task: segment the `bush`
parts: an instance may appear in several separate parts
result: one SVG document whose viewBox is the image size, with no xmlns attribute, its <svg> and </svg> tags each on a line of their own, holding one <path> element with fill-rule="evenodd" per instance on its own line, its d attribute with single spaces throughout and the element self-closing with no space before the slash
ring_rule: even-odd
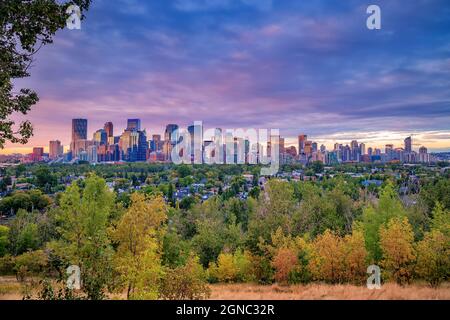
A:
<svg viewBox="0 0 450 320">
<path fill-rule="evenodd" d="M 48 262 L 47 256 L 43 250 L 38 250 L 36 251 L 31 251 L 23 254 L 15 258 L 15 262 L 14 271 L 16 272 L 16 276 L 19 281 L 23 281 L 29 275 L 34 275 L 42 273 L 45 269 L 47 265 L 47 260 Z"/>
<path fill-rule="evenodd" d="M 185 266 L 167 270 L 163 279 L 160 291 L 160 295 L 162 299 L 171 300 L 196 300 L 207 299 L 210 295 L 210 290 L 207 284 L 206 278 L 207 278 L 206 274 L 199 262 L 199 258 L 191 256 Z"/>
<path fill-rule="evenodd" d="M 6 255 L 2 257 L 0 257 L 0 275 L 10 275 L 14 274 L 15 260 L 11 255 Z"/>
</svg>

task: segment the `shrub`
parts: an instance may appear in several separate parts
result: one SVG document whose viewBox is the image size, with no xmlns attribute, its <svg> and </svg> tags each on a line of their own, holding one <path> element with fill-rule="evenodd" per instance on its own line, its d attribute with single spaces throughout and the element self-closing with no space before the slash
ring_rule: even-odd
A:
<svg viewBox="0 0 450 320">
<path fill-rule="evenodd" d="M 45 269 L 47 265 L 47 256 L 43 250 L 38 250 L 34 251 L 27 252 L 15 258 L 15 262 L 14 271 L 16 272 L 16 276 L 19 281 L 23 281 L 29 275 L 34 275 L 42 273 Z"/>
<path fill-rule="evenodd" d="M 210 295 L 210 290 L 206 281 L 207 276 L 199 262 L 199 258 L 191 256 L 188 260 L 185 266 L 167 270 L 163 279 L 160 291 L 160 295 L 162 299 L 171 300 L 196 300 L 207 299 Z"/>
<path fill-rule="evenodd" d="M 2 257 L 0 257 L 0 275 L 10 275 L 14 274 L 15 260 L 11 255 L 6 255 Z"/>
</svg>

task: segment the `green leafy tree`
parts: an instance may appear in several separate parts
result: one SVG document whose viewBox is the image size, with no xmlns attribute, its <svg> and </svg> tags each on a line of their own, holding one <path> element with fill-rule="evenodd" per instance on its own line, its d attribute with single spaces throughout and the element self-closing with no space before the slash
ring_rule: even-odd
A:
<svg viewBox="0 0 450 320">
<path fill-rule="evenodd" d="M 425 234 L 424 239 L 417 244 L 417 262 L 415 270 L 418 276 L 426 280 L 431 286 L 436 287 L 440 285 L 441 283 L 450 279 L 450 237 L 437 230 L 433 230 L 430 232 Z"/>
<path fill-rule="evenodd" d="M 6 255 L 8 251 L 9 239 L 8 240 L 9 232 L 9 228 L 6 226 L 4 226 L 0 225 L 0 257 L 2 257 Z"/>
<path fill-rule="evenodd" d="M 109 219 L 114 205 L 114 195 L 109 189 L 103 179 L 92 175 L 85 180 L 85 186 L 83 190 L 75 183 L 68 187 L 60 199 L 59 230 L 60 240 L 52 243 L 48 246 L 68 265 L 77 265 L 81 268 L 83 290 L 87 295 L 88 299 L 98 300 L 104 298 L 107 287 L 111 282 L 112 262 L 113 251 L 108 236 Z"/>
<path fill-rule="evenodd" d="M 370 259 L 374 262 L 380 262 L 382 255 L 382 251 L 380 245 L 380 240 L 379 233 L 380 227 L 386 225 L 393 217 L 406 217 L 407 214 L 392 184 L 388 183 L 381 191 L 380 197 L 377 205 L 371 205 L 363 210 L 362 221 L 366 246 Z"/>
<path fill-rule="evenodd" d="M 19 143 L 27 143 L 33 132 L 32 126 L 29 121 L 24 121 L 16 128 L 11 116 L 17 113 L 25 115 L 29 112 L 32 106 L 38 102 L 38 95 L 30 89 L 14 89 L 14 80 L 29 76 L 29 69 L 33 61 L 34 56 L 42 46 L 51 43 L 56 31 L 65 27 L 68 16 L 66 10 L 70 4 L 78 4 L 83 11 L 89 7 L 90 0 L 59 1 L 53 0 L 33 1 L 19 0 L 2 0 L 0 7 L 0 148 L 3 148 L 6 142 Z"/>
</svg>

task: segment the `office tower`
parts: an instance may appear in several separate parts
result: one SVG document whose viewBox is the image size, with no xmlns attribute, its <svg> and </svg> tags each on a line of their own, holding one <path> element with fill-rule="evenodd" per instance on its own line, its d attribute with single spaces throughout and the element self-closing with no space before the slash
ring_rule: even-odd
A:
<svg viewBox="0 0 450 320">
<path fill-rule="evenodd" d="M 371 147 L 369 147 L 367 151 L 369 156 L 372 156 L 373 154 L 373 148 Z"/>
<path fill-rule="evenodd" d="M 153 152 L 157 152 L 161 151 L 163 147 L 161 139 L 161 135 L 156 135 L 156 134 L 152 136 L 152 140 L 150 142 L 150 151 Z"/>
<path fill-rule="evenodd" d="M 388 154 L 389 154 L 393 151 L 394 147 L 392 144 L 386 144 L 385 147 L 385 153 Z"/>
<path fill-rule="evenodd" d="M 139 119 L 128 119 L 127 124 L 127 130 L 133 130 L 140 131 L 141 129 L 141 120 Z"/>
<path fill-rule="evenodd" d="M 106 145 L 108 142 L 108 137 L 107 133 L 104 129 L 100 129 L 95 132 L 93 136 L 93 140 L 96 144 L 101 145 Z"/>
<path fill-rule="evenodd" d="M 385 147 L 386 161 L 391 161 L 395 157 L 394 152 L 394 146 L 391 144 L 386 144 Z"/>
<path fill-rule="evenodd" d="M 361 143 L 359 147 L 360 149 L 360 155 L 365 155 L 366 153 L 366 145 L 363 143 Z"/>
<path fill-rule="evenodd" d="M 195 122 L 194 125 L 190 125 L 187 129 L 190 136 L 191 142 L 191 161 L 195 161 L 196 160 L 199 162 L 203 162 L 203 151 L 204 147 L 203 140 L 203 126 L 201 122 Z M 197 150 L 194 149 L 197 148 Z"/>
<path fill-rule="evenodd" d="M 311 155 L 313 151 L 313 146 L 312 148 L 313 143 L 310 141 L 306 141 L 304 142 L 303 153 L 306 154 L 308 156 L 310 156 Z"/>
<path fill-rule="evenodd" d="M 32 161 L 37 162 L 42 161 L 43 159 L 44 152 L 44 148 L 42 147 L 35 147 L 34 149 L 33 147 L 33 152 L 31 156 L 32 157 Z"/>
<path fill-rule="evenodd" d="M 334 151 L 338 151 L 342 149 L 342 144 L 336 143 L 334 145 Z"/>
<path fill-rule="evenodd" d="M 60 141 L 58 140 L 54 140 L 56 141 L 50 141 L 49 144 L 49 158 L 53 160 L 58 158 L 63 155 L 63 146 L 62 146 Z"/>
<path fill-rule="evenodd" d="M 342 161 L 346 162 L 351 161 L 351 155 L 352 151 L 349 145 L 345 145 L 347 146 L 343 147 L 342 154 Z"/>
<path fill-rule="evenodd" d="M 307 140 L 307 135 L 306 135 L 303 134 L 298 136 L 298 142 L 299 146 L 298 151 L 299 154 L 304 154 L 305 152 L 305 143 Z"/>
<path fill-rule="evenodd" d="M 360 150 L 359 145 L 356 139 L 351 142 L 351 159 L 349 160 L 355 161 L 359 161 L 360 157 Z"/>
<path fill-rule="evenodd" d="M 113 123 L 111 122 L 107 122 L 106 124 L 105 122 L 104 129 L 106 133 L 108 138 L 112 137 L 114 136 L 113 131 Z"/>
<path fill-rule="evenodd" d="M 123 160 L 131 162 L 138 162 L 146 161 L 148 146 L 147 139 L 145 131 L 131 130 L 126 129 L 123 133 L 120 138 L 119 142 L 119 146 Z"/>
<path fill-rule="evenodd" d="M 323 154 L 326 150 L 326 147 L 323 143 L 320 147 L 320 150 Z"/>
<path fill-rule="evenodd" d="M 312 145 L 312 152 L 317 152 L 318 150 L 318 144 L 315 142 L 313 142 Z"/>
<path fill-rule="evenodd" d="M 419 162 L 424 163 L 429 163 L 430 161 L 430 157 L 428 153 L 428 151 L 426 147 L 422 146 L 419 150 Z"/>
<path fill-rule="evenodd" d="M 87 140 L 87 132 L 88 120 L 86 119 L 73 119 L 72 122 L 72 132 L 71 149 L 73 157 L 77 157 L 81 149 L 82 150 L 87 150 L 83 148 L 86 146 L 83 142 Z"/>
<path fill-rule="evenodd" d="M 165 160 L 167 161 L 171 160 L 171 155 L 173 147 L 178 143 L 179 139 L 179 134 L 175 134 L 178 130 L 178 125 L 174 124 L 170 124 L 166 126 L 166 128 L 164 136 L 164 144 L 163 151 L 165 156 Z"/>
<path fill-rule="evenodd" d="M 408 153 L 412 152 L 412 139 L 411 137 L 407 137 L 404 141 L 404 144 L 405 148 L 404 148 L 406 153 Z"/>
<path fill-rule="evenodd" d="M 285 153 L 289 155 L 294 158 L 297 157 L 297 150 L 295 146 L 291 146 L 287 148 L 286 147 Z"/>
</svg>

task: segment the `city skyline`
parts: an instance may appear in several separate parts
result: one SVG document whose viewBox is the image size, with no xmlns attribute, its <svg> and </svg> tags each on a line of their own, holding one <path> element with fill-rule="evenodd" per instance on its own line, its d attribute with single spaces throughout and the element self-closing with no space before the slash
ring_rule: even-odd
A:
<svg viewBox="0 0 450 320">
<path fill-rule="evenodd" d="M 85 117 L 90 119 L 91 128 L 101 128 L 105 121 L 112 121 L 120 132 L 127 126 L 121 119 L 139 118 L 149 134 L 164 134 L 164 125 L 172 122 L 185 126 L 199 118 L 210 127 L 237 128 L 279 128 L 288 145 L 295 145 L 296 134 L 305 132 L 327 146 L 356 139 L 378 148 L 390 143 L 401 146 L 403 138 L 412 134 L 416 143 L 427 146 L 430 151 L 450 151 L 450 9 L 444 0 L 408 3 L 407 9 L 401 1 L 377 1 L 382 11 L 383 22 L 381 31 L 369 31 L 365 25 L 367 4 L 356 0 L 333 4 L 319 0 L 307 2 L 295 1 L 248 0 L 140 2 L 133 0 L 120 0 L 114 5 L 107 1 L 96 0 L 82 23 L 82 30 L 64 30 L 57 33 L 53 44 L 45 47 L 38 53 L 30 78 L 15 81 L 16 86 L 34 88 L 42 99 L 25 118 L 14 116 L 14 120 L 30 119 L 35 126 L 35 135 L 26 146 L 8 144 L 0 153 L 29 153 L 33 147 L 46 146 L 50 140 L 58 139 L 68 147 L 72 133 L 65 131 L 72 118 Z"/>
<path fill-rule="evenodd" d="M 304 133 L 298 134 L 296 144 L 286 144 L 286 140 L 277 130 L 249 128 L 206 128 L 201 121 L 196 121 L 185 128 L 174 123 L 166 125 L 164 135 L 156 134 L 147 134 L 139 118 L 127 119 L 127 127 L 121 132 L 114 131 L 114 124 L 110 121 L 105 122 L 104 126 L 94 131 L 91 140 L 88 136 L 89 119 L 78 118 L 72 120 L 72 137 L 69 148 L 66 153 L 60 140 L 49 140 L 49 153 L 45 152 L 44 147 L 34 147 L 32 153 L 13 158 L 25 163 L 36 162 L 57 162 L 74 163 L 80 161 L 86 161 L 90 163 L 146 162 L 187 163 L 233 163 L 264 164 L 268 161 L 283 164 L 296 163 L 307 164 L 318 161 L 328 165 L 343 163 L 386 163 L 390 162 L 411 163 L 435 163 L 441 159 L 439 155 L 430 154 L 428 148 L 423 145 L 415 149 L 413 136 L 405 137 L 401 146 L 390 143 L 380 148 L 355 139 L 342 143 L 336 142 L 331 149 L 319 143 Z M 186 142 L 191 152 L 186 155 Z M 187 133 L 191 140 L 184 141 Z M 176 159 L 171 158 L 175 155 Z"/>
<path fill-rule="evenodd" d="M 55 137 L 47 142 L 46 144 L 23 147 L 18 151 L 9 149 L 12 152 L 0 152 L 0 154 L 6 155 L 15 153 L 24 155 L 31 154 L 34 148 L 42 148 L 45 153 L 51 153 L 51 144 L 57 142 L 61 145 L 63 152 L 67 152 L 71 150 L 71 146 L 74 140 L 96 140 L 95 136 L 99 131 L 112 130 L 109 132 L 121 133 L 130 129 L 130 123 L 138 121 L 137 129 L 146 132 L 147 138 L 147 142 L 150 143 L 155 135 L 158 136 L 164 140 L 166 126 L 172 126 L 172 124 L 168 124 L 164 126 L 158 131 L 151 132 L 141 125 L 141 119 L 136 118 L 130 119 L 125 119 L 122 121 L 126 125 L 118 126 L 111 121 L 105 121 L 103 126 L 94 129 L 89 123 L 89 119 L 83 118 L 72 119 L 72 129 L 67 131 L 71 133 L 71 137 L 67 142 L 59 137 Z M 384 150 L 387 145 L 393 145 L 394 148 L 405 148 L 405 137 L 408 136 L 410 138 L 414 137 L 414 141 L 411 145 L 412 151 L 419 151 L 420 147 L 425 147 L 431 152 L 450 152 L 450 148 L 434 151 L 425 144 L 417 143 L 415 137 L 418 135 L 412 134 L 404 134 L 398 133 L 397 139 L 382 141 L 383 145 L 379 140 L 378 144 L 372 143 L 370 138 L 365 140 L 348 134 L 346 138 L 332 140 L 328 140 L 312 137 L 307 133 L 303 132 L 299 132 L 296 137 L 284 137 L 281 133 L 280 135 L 283 139 L 285 147 L 295 147 L 297 152 L 300 150 L 299 143 L 300 136 L 304 137 L 305 141 L 316 143 L 319 146 L 324 145 L 327 150 L 332 150 L 336 144 L 351 145 L 351 141 L 357 141 L 364 144 L 366 148 L 379 149 Z M 76 120 L 80 120 L 84 123 L 81 125 L 82 129 L 86 134 L 80 137 L 77 133 L 72 131 L 79 125 L 73 125 Z M 173 124 L 183 130 L 189 130 L 189 126 L 192 126 L 192 123 L 184 125 Z M 222 130 L 229 129 L 251 129 L 249 128 L 221 128 Z M 112 129 L 106 129 L 108 125 Z M 111 136 L 108 133 L 107 137 Z M 115 137 L 120 137 L 120 134 Z"/>
</svg>

